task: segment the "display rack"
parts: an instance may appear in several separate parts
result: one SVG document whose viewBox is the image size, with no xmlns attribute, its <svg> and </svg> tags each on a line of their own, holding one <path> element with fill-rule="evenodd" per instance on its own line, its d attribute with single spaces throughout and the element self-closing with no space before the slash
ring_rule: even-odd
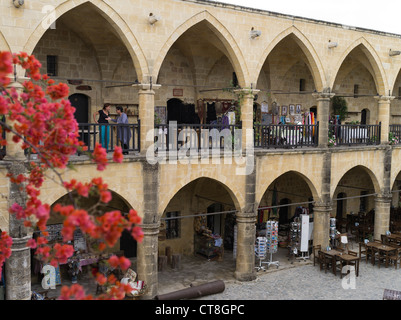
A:
<svg viewBox="0 0 401 320">
<path fill-rule="evenodd" d="M 300 249 L 300 244 L 301 224 L 299 219 L 298 217 L 293 220 L 295 221 L 290 224 L 290 232 L 289 237 L 290 235 L 289 255 L 289 260 L 293 259 L 297 256 Z"/>
<path fill-rule="evenodd" d="M 267 253 L 269 253 L 270 257 L 269 261 L 264 263 L 266 263 L 270 268 L 270 265 L 275 265 L 279 268 L 279 262 L 277 261 L 273 261 L 273 253 L 277 253 L 278 247 L 278 222 L 276 221 L 267 221 L 266 224 L 266 229 L 267 249 Z"/>
<path fill-rule="evenodd" d="M 256 239 L 255 250 L 255 254 L 257 259 L 259 259 L 259 265 L 256 267 L 257 271 L 264 270 L 262 271 L 266 271 L 266 269 L 261 265 L 264 263 L 266 263 L 262 261 L 266 259 L 267 249 L 267 238 L 265 237 L 259 237 Z"/>
<path fill-rule="evenodd" d="M 336 218 L 330 218 L 330 239 L 331 247 L 335 247 L 336 228 Z"/>
</svg>

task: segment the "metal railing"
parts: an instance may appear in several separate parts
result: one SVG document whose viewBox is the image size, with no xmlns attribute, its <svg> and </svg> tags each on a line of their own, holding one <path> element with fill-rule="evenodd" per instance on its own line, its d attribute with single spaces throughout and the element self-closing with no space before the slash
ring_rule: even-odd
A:
<svg viewBox="0 0 401 320">
<path fill-rule="evenodd" d="M 172 123 L 168 124 L 159 124 L 155 125 L 155 144 L 159 151 L 177 150 L 183 148 L 196 150 L 215 149 L 220 149 L 229 148 L 231 151 L 236 141 L 236 130 L 241 129 L 242 125 L 210 124 L 181 124 Z"/>
<path fill-rule="evenodd" d="M 381 143 L 380 139 L 381 131 L 381 122 L 377 125 L 357 125 L 345 124 L 337 125 L 329 124 L 329 136 L 334 136 L 335 138 L 336 146 L 349 145 L 377 145 Z"/>
<path fill-rule="evenodd" d="M 140 150 L 140 119 L 137 124 L 105 124 L 83 123 L 78 123 L 78 128 L 81 142 L 82 140 L 88 148 L 88 151 L 93 151 L 95 147 L 96 143 L 100 143 L 108 151 L 114 151 L 116 146 L 121 146 L 124 152 L 134 151 L 139 152 Z M 125 146 L 121 144 L 120 140 L 123 140 L 127 142 Z"/>
<path fill-rule="evenodd" d="M 392 142 L 392 144 L 400 144 L 401 142 L 401 125 L 390 125 L 389 128 L 390 136 L 395 139 Z"/>
<path fill-rule="evenodd" d="M 318 146 L 319 123 L 312 125 L 288 125 L 284 124 L 272 125 L 274 124 L 264 125 L 254 124 L 254 138 L 255 142 L 254 144 L 255 148 L 264 148 L 262 149 L 279 148 L 316 147 Z"/>
</svg>

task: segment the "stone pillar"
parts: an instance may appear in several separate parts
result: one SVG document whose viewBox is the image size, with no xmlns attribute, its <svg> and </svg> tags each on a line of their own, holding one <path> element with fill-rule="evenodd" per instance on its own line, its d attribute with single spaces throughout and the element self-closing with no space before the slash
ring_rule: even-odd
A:
<svg viewBox="0 0 401 320">
<path fill-rule="evenodd" d="M 375 196 L 375 209 L 374 232 L 374 239 L 380 240 L 382 234 L 386 234 L 386 232 L 390 230 L 390 218 L 391 198 L 391 194 L 383 194 Z"/>
<path fill-rule="evenodd" d="M 261 90 L 249 89 L 242 89 L 233 91 L 239 96 L 239 100 L 241 112 L 242 130 L 242 151 L 244 152 L 249 148 L 253 148 L 254 142 L 253 117 L 253 112 L 254 96 Z"/>
<path fill-rule="evenodd" d="M 13 240 L 13 244 L 11 248 L 11 254 L 10 258 L 6 260 L 5 272 L 6 284 L 6 300 L 29 300 L 31 296 L 31 263 L 30 248 L 26 246 L 27 241 L 31 238 L 21 220 L 16 219 L 15 215 L 10 215 L 9 224 L 9 234 Z M 24 152 L 21 148 L 21 142 L 17 144 L 12 141 L 12 134 L 7 132 L 7 140 L 8 144 L 6 148 L 6 156 L 3 161 L 7 164 L 7 171 L 15 176 L 27 174 L 26 163 L 26 159 Z M 21 190 L 19 185 L 9 182 L 8 207 L 16 203 L 24 207 L 25 205 L 26 193 L 25 189 Z M 22 89 L 22 85 L 18 82 L 13 82 L 10 86 L 20 90 Z M 11 126 L 14 123 L 7 123 Z"/>
<path fill-rule="evenodd" d="M 31 296 L 31 268 L 30 249 L 27 245 L 27 242 L 32 236 L 27 236 L 23 238 L 13 238 L 12 253 L 10 257 L 6 262 L 5 272 L 6 284 L 6 300 L 30 300 Z"/>
<path fill-rule="evenodd" d="M 396 97 L 390 96 L 380 96 L 375 98 L 378 102 L 378 120 L 380 124 L 381 122 L 381 133 L 380 137 L 381 139 L 381 144 L 388 144 L 389 142 L 389 135 L 390 115 L 390 111 L 391 101 Z"/>
<path fill-rule="evenodd" d="M 245 176 L 245 187 L 244 191 L 245 199 L 245 206 L 241 211 L 236 214 L 237 230 L 237 247 L 236 266 L 235 277 L 241 281 L 250 281 L 256 279 L 255 262 L 255 256 L 254 249 L 256 233 L 256 225 L 255 225 L 257 217 L 256 204 L 256 170 L 252 170 L 252 172 L 248 172 Z M 253 156 L 248 160 L 253 161 L 253 167 L 256 167 L 256 160 Z"/>
<path fill-rule="evenodd" d="M 138 243 L 137 265 L 138 267 L 138 279 L 145 281 L 148 290 L 143 299 L 151 299 L 157 295 L 158 287 L 158 238 L 160 222 L 158 211 L 159 177 L 159 164 L 151 165 L 145 161 L 142 163 L 143 169 L 143 219 L 141 227 L 143 231 L 144 237 L 142 243 Z"/>
<path fill-rule="evenodd" d="M 330 100 L 335 94 L 328 92 L 323 92 L 321 93 L 314 93 L 313 95 L 317 100 L 317 120 L 319 123 L 318 146 L 322 148 L 328 148 L 329 118 Z"/>
<path fill-rule="evenodd" d="M 237 247 L 236 266 L 235 277 L 240 281 L 251 281 L 256 279 L 255 262 L 255 255 L 254 250 L 256 231 L 256 215 L 253 213 L 244 213 L 240 212 L 242 213 L 237 213 L 236 222 L 237 220 Z"/>
<path fill-rule="evenodd" d="M 14 215 L 10 215 L 9 226 L 9 233 L 13 240 L 13 244 L 11 248 L 12 252 L 10 258 L 6 260 L 6 271 L 5 275 L 6 279 L 6 299 L 11 300 L 29 300 L 31 296 L 31 263 L 30 248 L 26 246 L 27 241 L 32 237 L 27 232 L 27 230 L 22 221 L 17 219 Z M 20 186 L 10 182 L 9 187 L 9 192 L 8 207 L 17 202 L 20 206 L 25 206 L 25 190 L 20 190 Z M 12 160 L 8 166 L 8 171 L 14 175 L 24 174 L 26 173 L 25 162 Z"/>
<path fill-rule="evenodd" d="M 142 224 L 141 227 L 143 231 L 144 235 L 142 243 L 138 243 L 137 260 L 137 267 L 138 279 L 144 281 L 148 288 L 147 292 L 143 297 L 143 299 L 150 299 L 154 298 L 157 294 L 158 288 L 158 238 L 160 223 L 155 223 L 151 224 Z"/>
<path fill-rule="evenodd" d="M 330 235 L 330 214 L 332 210 L 332 206 L 319 203 L 314 206 L 314 212 L 313 235 L 313 246 L 320 245 L 325 248 L 329 245 L 330 241 L 329 237 Z"/>
<path fill-rule="evenodd" d="M 140 84 L 139 87 L 139 110 L 140 130 L 140 134 L 141 154 L 146 154 L 146 150 L 154 143 L 153 140 L 148 140 L 146 138 L 149 131 L 154 129 L 154 98 L 155 92 L 161 85 L 144 84 Z"/>
</svg>

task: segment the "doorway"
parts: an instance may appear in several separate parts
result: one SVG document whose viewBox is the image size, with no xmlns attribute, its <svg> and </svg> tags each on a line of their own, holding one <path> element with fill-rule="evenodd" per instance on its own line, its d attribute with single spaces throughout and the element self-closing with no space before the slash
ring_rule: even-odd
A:
<svg viewBox="0 0 401 320">
<path fill-rule="evenodd" d="M 87 95 L 83 94 L 73 94 L 68 98 L 72 106 L 76 108 L 74 115 L 75 118 L 78 123 L 88 123 L 89 115 L 89 98 Z"/>
</svg>

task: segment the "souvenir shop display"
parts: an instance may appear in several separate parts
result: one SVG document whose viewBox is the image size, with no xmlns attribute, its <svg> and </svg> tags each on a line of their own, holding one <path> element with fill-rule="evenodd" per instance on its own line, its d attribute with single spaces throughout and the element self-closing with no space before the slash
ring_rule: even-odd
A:
<svg viewBox="0 0 401 320">
<path fill-rule="evenodd" d="M 331 247 L 334 247 L 335 245 L 336 229 L 336 219 L 334 218 L 330 218 L 330 239 Z"/>
<path fill-rule="evenodd" d="M 269 260 L 267 263 L 268 267 L 271 265 L 276 265 L 278 269 L 279 265 L 279 261 L 273 261 L 273 253 L 277 253 L 278 247 L 278 222 L 276 221 L 267 221 L 266 226 L 267 251 L 268 254 L 270 255 Z"/>
<path fill-rule="evenodd" d="M 289 238 L 290 242 L 289 247 L 289 260 L 292 260 L 297 256 L 300 249 L 301 226 L 301 225 L 299 216 L 298 218 L 297 216 L 292 223 L 290 225 L 290 229 Z"/>
<path fill-rule="evenodd" d="M 255 250 L 255 254 L 257 259 L 259 259 L 259 265 L 256 267 L 257 271 L 264 270 L 262 271 L 266 271 L 266 269 L 261 265 L 264 263 L 267 263 L 262 261 L 265 260 L 267 255 L 267 250 L 268 245 L 267 243 L 268 241 L 266 237 L 259 237 L 256 239 Z"/>
<path fill-rule="evenodd" d="M 194 219 L 194 227 L 195 231 L 194 240 L 194 245 L 195 253 L 205 256 L 208 260 L 216 257 L 222 258 L 223 249 L 222 251 L 223 244 L 221 236 L 217 234 L 213 234 L 211 230 L 207 228 L 207 220 L 205 216 L 199 216 Z"/>
</svg>

